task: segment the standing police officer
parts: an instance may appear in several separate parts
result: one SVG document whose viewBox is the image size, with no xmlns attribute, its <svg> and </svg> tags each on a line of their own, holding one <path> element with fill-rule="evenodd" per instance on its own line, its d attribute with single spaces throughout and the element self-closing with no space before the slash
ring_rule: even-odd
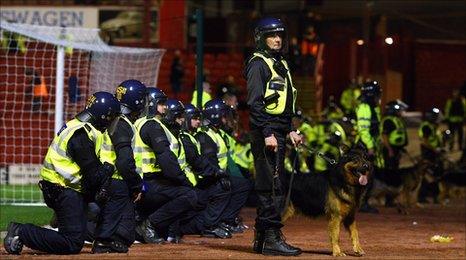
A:
<svg viewBox="0 0 466 260">
<path fill-rule="evenodd" d="M 165 113 L 167 96 L 159 89 L 155 88 L 148 88 L 148 104 L 147 115 L 137 120 L 135 124 L 137 131 L 135 149 L 136 165 L 138 170 L 143 173 L 143 177 L 144 181 L 147 185 L 147 190 L 139 208 L 141 213 L 145 214 L 146 219 L 135 229 L 144 239 L 145 243 L 162 243 L 165 241 L 161 234 L 167 232 L 170 226 L 175 223 L 179 219 L 180 215 L 194 208 L 197 202 L 197 197 L 192 184 L 188 179 L 183 170 L 183 159 L 184 153 L 179 141 L 161 120 L 163 114 Z"/>
<path fill-rule="evenodd" d="M 364 145 L 368 152 L 368 154 L 372 159 L 376 168 L 380 171 L 384 166 L 383 158 L 381 153 L 382 145 L 380 130 L 381 113 L 380 109 L 381 89 L 377 81 L 367 81 L 361 89 L 360 103 L 356 109 L 357 129 L 359 141 Z M 373 213 L 378 213 L 378 209 L 371 207 L 368 203 L 368 201 L 373 182 L 371 181 L 369 184 L 367 193 L 364 197 L 362 206 L 359 211 Z"/>
<path fill-rule="evenodd" d="M 64 125 L 54 138 L 47 152 L 40 174 L 42 180 L 38 183 L 42 190 L 45 203 L 54 210 L 58 224 L 58 232 L 53 230 L 40 227 L 30 224 L 22 224 L 11 222 L 8 227 L 8 232 L 4 240 L 4 247 L 9 254 L 20 254 L 24 244 L 32 249 L 53 254 L 76 254 L 80 252 L 84 244 L 84 239 L 86 231 L 86 209 L 87 201 L 92 201 L 97 194 L 102 194 L 101 187 L 113 175 L 114 166 L 107 163 L 102 164 L 98 157 L 102 142 L 102 132 L 111 125 L 120 112 L 120 105 L 113 95 L 107 92 L 97 92 L 89 97 L 85 109 Z M 101 195 L 100 199 L 104 199 Z"/>
<path fill-rule="evenodd" d="M 248 97 L 247 102 L 250 109 L 250 126 L 252 138 L 251 149 L 254 159 L 256 173 L 255 188 L 258 195 L 258 203 L 254 243 L 253 248 L 255 252 L 268 255 L 301 255 L 301 250 L 286 243 L 281 232 L 282 225 L 281 220 L 281 206 L 276 205 L 273 201 L 284 201 L 284 194 L 280 181 L 280 175 L 284 175 L 285 140 L 288 133 L 293 142 L 298 144 L 302 141 L 300 135 L 291 129 L 291 119 L 295 111 L 296 90 L 293 85 L 288 65 L 283 56 L 286 49 L 285 36 L 285 27 L 280 19 L 272 18 L 264 18 L 259 21 L 255 29 L 254 34 L 256 45 L 256 49 L 246 66 L 245 73 L 247 80 Z"/>
<path fill-rule="evenodd" d="M 402 112 L 406 111 L 408 107 L 405 103 L 399 100 L 395 100 L 387 103 L 385 116 L 382 120 L 382 140 L 384 144 L 384 154 L 385 168 L 390 171 L 398 169 L 400 163 L 401 153 L 408 144 L 408 139 L 406 125 L 402 118 Z"/>
<path fill-rule="evenodd" d="M 134 242 L 135 236 L 134 230 L 135 226 L 134 206 L 133 201 L 137 202 L 141 198 L 142 184 L 142 180 L 136 169 L 133 152 L 135 144 L 135 134 L 136 130 L 133 124 L 139 117 L 145 106 L 146 86 L 138 80 L 133 79 L 124 81 L 116 88 L 115 97 L 120 101 L 121 107 L 121 114 L 115 126 L 115 129 L 110 129 L 105 132 L 103 136 L 103 143 L 100 153 L 100 160 L 103 162 L 108 162 L 116 166 L 116 169 L 109 184 L 110 200 L 100 206 L 101 209 L 95 233 L 95 239 L 92 250 L 93 253 L 105 253 L 118 252 L 123 253 L 128 251 L 128 247 Z"/>
</svg>

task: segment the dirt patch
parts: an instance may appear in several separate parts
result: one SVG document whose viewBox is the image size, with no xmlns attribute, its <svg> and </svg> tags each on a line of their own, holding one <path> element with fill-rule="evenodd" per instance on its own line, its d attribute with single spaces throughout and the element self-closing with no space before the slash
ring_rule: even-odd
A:
<svg viewBox="0 0 466 260">
<path fill-rule="evenodd" d="M 427 205 L 423 208 L 412 209 L 410 215 L 406 216 L 398 214 L 394 208 L 381 208 L 381 214 L 376 215 L 368 214 L 358 214 L 357 219 L 362 247 L 366 251 L 366 256 L 361 258 L 372 259 L 377 258 L 408 259 L 458 259 L 466 257 L 465 241 L 466 225 L 465 200 L 457 200 L 446 206 L 436 205 Z M 86 245 L 81 254 L 73 256 L 61 256 L 42 254 L 24 247 L 22 256 L 40 258 L 58 259 L 62 258 L 71 259 L 106 259 L 139 258 L 152 259 L 169 258 L 173 259 L 192 258 L 213 259 L 240 258 L 256 259 L 262 257 L 252 252 L 251 244 L 253 237 L 253 230 L 251 229 L 244 233 L 236 235 L 231 239 L 224 240 L 200 238 L 199 236 L 185 236 L 183 244 L 175 245 L 152 245 L 136 244 L 131 247 L 128 254 L 118 254 L 94 255 L 90 254 L 90 246 Z M 295 216 L 287 221 L 284 232 L 289 242 L 302 248 L 304 253 L 299 257 L 309 259 L 331 258 L 327 232 L 327 223 L 325 218 L 310 219 L 302 216 Z M 347 232 L 342 230 L 340 246 L 345 253 L 352 255 L 352 248 Z M 449 243 L 430 243 L 430 237 L 437 234 L 453 236 L 454 240 Z M 248 225 L 252 226 L 255 215 L 255 209 L 248 208 L 243 211 L 242 215 Z M 8 256 L 2 247 L 0 258 L 4 259 L 17 258 L 13 256 Z"/>
</svg>

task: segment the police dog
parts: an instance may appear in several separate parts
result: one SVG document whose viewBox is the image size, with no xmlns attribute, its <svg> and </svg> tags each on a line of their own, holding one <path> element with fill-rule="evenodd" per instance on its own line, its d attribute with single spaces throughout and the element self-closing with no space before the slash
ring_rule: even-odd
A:
<svg viewBox="0 0 466 260">
<path fill-rule="evenodd" d="M 328 229 L 332 250 L 333 256 L 346 256 L 341 250 L 339 244 L 340 225 L 343 223 L 344 227 L 349 230 L 355 254 L 359 256 L 365 255 L 360 245 L 358 235 L 358 231 L 356 226 L 355 215 L 359 208 L 362 199 L 366 191 L 366 186 L 371 176 L 373 167 L 368 158 L 367 153 L 365 148 L 358 145 L 351 147 L 345 146 L 341 146 L 341 156 L 336 165 L 326 172 L 296 175 L 292 185 L 291 202 L 288 212 L 284 218 L 286 219 L 294 209 L 307 216 L 316 216 L 325 214 L 329 220 L 328 225 Z"/>
<path fill-rule="evenodd" d="M 395 170 L 380 170 L 375 173 L 374 185 L 370 196 L 381 204 L 382 204 L 387 196 L 393 198 L 395 206 L 400 214 L 409 214 L 408 209 L 415 205 L 419 205 L 417 202 L 419 192 L 423 179 L 428 178 L 431 174 L 433 163 L 425 159 L 421 159 L 416 161 L 414 166 L 402 168 Z"/>
</svg>

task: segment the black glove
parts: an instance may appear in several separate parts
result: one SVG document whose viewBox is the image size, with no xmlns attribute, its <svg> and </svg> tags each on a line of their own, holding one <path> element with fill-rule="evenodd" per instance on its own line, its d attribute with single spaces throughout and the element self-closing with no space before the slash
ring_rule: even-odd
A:
<svg viewBox="0 0 466 260">
<path fill-rule="evenodd" d="M 226 178 L 228 177 L 228 173 L 225 171 L 221 169 L 220 168 L 216 174 L 216 177 L 219 178 Z"/>
<path fill-rule="evenodd" d="M 102 180 L 100 187 L 96 192 L 95 196 L 95 200 L 99 205 L 103 205 L 108 202 L 110 198 L 110 194 L 111 176 L 113 175 L 115 167 L 111 164 L 107 162 L 104 162 L 102 166 L 99 169 L 99 174 L 101 174 L 101 182 Z"/>
<path fill-rule="evenodd" d="M 105 205 L 110 199 L 110 192 L 111 178 L 108 178 L 107 180 L 100 188 L 97 192 L 95 196 L 95 202 L 100 206 Z"/>
<path fill-rule="evenodd" d="M 225 177 L 224 178 L 220 178 L 220 180 L 219 181 L 221 185 L 223 190 L 227 191 L 231 190 L 231 183 L 229 179 Z"/>
</svg>

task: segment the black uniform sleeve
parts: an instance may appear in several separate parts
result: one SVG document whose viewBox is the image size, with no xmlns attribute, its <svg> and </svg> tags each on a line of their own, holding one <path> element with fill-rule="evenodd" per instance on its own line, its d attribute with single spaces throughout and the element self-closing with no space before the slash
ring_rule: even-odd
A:
<svg viewBox="0 0 466 260">
<path fill-rule="evenodd" d="M 160 167 L 162 171 L 164 177 L 182 185 L 187 186 L 192 186 L 184 173 L 181 169 L 176 155 L 171 151 L 169 142 L 163 129 L 157 122 L 153 121 L 148 121 L 141 129 L 140 131 L 143 142 L 152 148 L 155 154 L 156 158 L 156 162 Z"/>
<path fill-rule="evenodd" d="M 392 120 L 388 119 L 386 120 L 384 120 L 383 127 L 382 125 L 383 129 L 382 134 L 388 135 L 389 134 L 396 129 L 396 127 Z"/>
<path fill-rule="evenodd" d="M 72 137 L 70 139 L 67 146 L 67 151 L 70 156 L 77 164 L 80 167 L 82 175 L 82 182 L 83 188 L 87 191 L 91 193 L 95 192 L 105 182 L 109 176 L 102 174 L 100 170 L 102 165 L 95 152 L 95 145 L 89 138 L 84 128 L 76 130 Z"/>
<path fill-rule="evenodd" d="M 212 164 L 219 168 L 219 164 L 217 155 L 218 151 L 217 145 L 215 143 L 208 135 L 202 132 L 198 132 L 196 135 L 196 139 L 199 141 L 201 148 L 201 154 Z"/>
<path fill-rule="evenodd" d="M 247 103 L 249 107 L 250 116 L 254 124 L 262 129 L 263 135 L 266 137 L 270 136 L 272 133 L 269 123 L 273 121 L 272 116 L 266 113 L 265 111 L 264 94 L 266 83 L 271 76 L 271 73 L 268 68 L 264 61 L 259 58 L 255 58 L 248 63 L 245 71 L 245 75 L 247 80 L 247 91 L 248 89 Z"/>
<path fill-rule="evenodd" d="M 120 173 L 127 184 L 129 189 L 134 193 L 140 191 L 142 187 L 142 179 L 136 171 L 136 166 L 135 164 L 133 151 L 131 145 L 131 141 L 134 134 L 130 126 L 127 122 L 123 120 L 119 120 L 118 124 L 114 133 L 110 137 L 112 141 L 116 155 L 116 160 L 115 165 L 119 173 Z"/>
<path fill-rule="evenodd" d="M 191 139 L 185 135 L 181 135 L 181 140 L 183 144 L 185 150 L 186 156 L 187 161 L 192 168 L 195 173 L 204 177 L 208 177 L 215 176 L 219 170 L 217 166 L 212 164 L 202 155 L 198 153 L 196 145 L 192 143 Z"/>
</svg>

